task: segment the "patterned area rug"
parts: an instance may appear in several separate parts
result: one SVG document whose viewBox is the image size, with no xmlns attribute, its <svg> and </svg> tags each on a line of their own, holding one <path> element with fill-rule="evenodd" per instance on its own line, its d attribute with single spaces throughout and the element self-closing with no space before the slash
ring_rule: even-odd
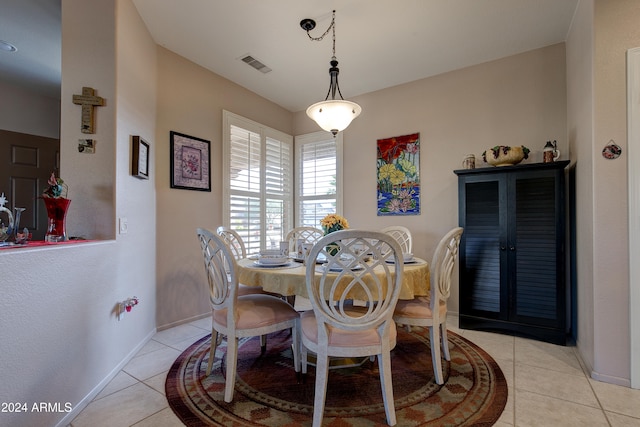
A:
<svg viewBox="0 0 640 427">
<path fill-rule="evenodd" d="M 259 337 L 240 341 L 236 384 L 233 402 L 224 402 L 225 341 L 219 346 L 211 375 L 205 376 L 208 359 L 210 336 L 199 340 L 178 357 L 167 376 L 166 393 L 169 404 L 177 416 L 188 426 L 251 426 L 290 427 L 311 425 L 315 379 L 313 366 L 309 366 L 308 376 L 299 382 L 293 368 L 289 333 L 285 331 L 269 335 L 267 353 L 260 355 Z M 434 381 L 427 329 L 412 328 L 411 332 L 399 330 L 398 343 L 392 354 L 393 387 L 398 426 L 489 426 L 494 424 L 504 409 L 507 398 L 507 385 L 503 374 L 496 363 L 485 351 L 458 335 L 449 332 L 451 362 L 443 361 L 444 385 L 438 386 Z M 361 366 L 330 370 L 323 425 L 349 427 L 387 426 L 382 400 L 377 363 L 366 360 Z"/>
</svg>

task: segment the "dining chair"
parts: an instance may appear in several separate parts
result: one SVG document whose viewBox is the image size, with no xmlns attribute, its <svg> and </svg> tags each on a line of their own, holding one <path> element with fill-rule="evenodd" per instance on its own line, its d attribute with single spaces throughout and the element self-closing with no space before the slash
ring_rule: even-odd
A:
<svg viewBox="0 0 640 427">
<path fill-rule="evenodd" d="M 450 295 L 451 280 L 456 262 L 463 228 L 457 227 L 446 233 L 437 246 L 430 265 L 430 297 L 419 297 L 412 300 L 399 300 L 393 317 L 396 322 L 403 325 L 427 327 L 430 332 L 431 351 L 435 382 L 440 385 L 444 383 L 440 347 L 442 347 L 442 353 L 447 361 L 451 360 L 449 350 L 446 324 L 447 312 L 447 302 Z"/>
<path fill-rule="evenodd" d="M 225 402 L 231 402 L 233 398 L 237 362 L 238 338 L 260 336 L 286 329 L 292 328 L 294 367 L 296 372 L 300 372 L 299 348 L 300 320 L 298 312 L 284 300 L 270 295 L 256 294 L 238 296 L 238 278 L 236 272 L 237 264 L 229 246 L 217 235 L 206 229 L 198 228 L 197 233 L 201 246 L 208 281 L 210 300 L 212 311 L 212 336 L 206 375 L 210 375 L 215 356 L 219 333 L 227 336 L 227 354 L 224 398 Z"/>
<path fill-rule="evenodd" d="M 289 242 L 289 250 L 290 254 L 294 254 L 298 253 L 297 243 L 300 238 L 305 243 L 310 243 L 314 244 L 320 239 L 324 236 L 324 232 L 320 229 L 314 227 L 306 226 L 302 226 L 300 227 L 296 227 L 290 230 L 285 237 L 285 241 Z"/>
<path fill-rule="evenodd" d="M 381 232 L 389 234 L 397 240 L 401 247 L 403 253 L 412 253 L 412 236 L 410 230 L 406 227 L 398 225 L 389 226 L 382 229 Z"/>
<path fill-rule="evenodd" d="M 307 372 L 307 355 L 309 351 L 316 353 L 316 375 L 313 420 L 313 427 L 319 427 L 322 422 L 327 389 L 329 357 L 366 357 L 377 356 L 385 411 L 388 424 L 392 426 L 396 424 L 396 419 L 392 384 L 390 351 L 396 346 L 397 330 L 392 317 L 401 289 L 403 266 L 401 248 L 395 239 L 387 234 L 374 231 L 342 230 L 329 234 L 318 241 L 310 253 L 306 269 L 306 285 L 312 309 L 301 314 L 301 357 L 303 374 Z M 354 294 L 366 302 L 366 306 L 352 306 L 349 301 Z M 319 255 L 326 259 L 326 263 L 316 266 Z M 386 262 L 391 256 L 395 260 L 394 264 Z"/>
<path fill-rule="evenodd" d="M 246 247 L 242 238 L 235 230 L 224 226 L 219 226 L 216 230 L 217 233 L 229 247 L 236 261 L 247 257 Z M 240 283 L 238 289 L 238 296 L 264 293 L 263 288 L 258 286 L 250 286 Z"/>
</svg>

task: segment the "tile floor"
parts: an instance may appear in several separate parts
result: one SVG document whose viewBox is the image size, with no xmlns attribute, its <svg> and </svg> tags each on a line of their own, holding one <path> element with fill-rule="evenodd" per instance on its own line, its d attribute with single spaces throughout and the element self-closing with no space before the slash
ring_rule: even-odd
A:
<svg viewBox="0 0 640 427">
<path fill-rule="evenodd" d="M 615 426 L 640 426 L 640 391 L 594 381 L 585 374 L 573 347 L 563 347 L 505 335 L 457 329 L 457 317 L 449 318 L 449 328 L 485 349 L 499 364 L 508 382 L 509 394 L 507 405 L 496 426 Z M 195 341 L 209 333 L 210 319 L 207 318 L 159 332 L 141 350 L 125 367 L 71 423 L 71 427 L 128 426 L 145 427 L 182 426 L 181 422 L 175 417 L 164 396 L 164 385 L 167 372 L 178 355 Z"/>
</svg>

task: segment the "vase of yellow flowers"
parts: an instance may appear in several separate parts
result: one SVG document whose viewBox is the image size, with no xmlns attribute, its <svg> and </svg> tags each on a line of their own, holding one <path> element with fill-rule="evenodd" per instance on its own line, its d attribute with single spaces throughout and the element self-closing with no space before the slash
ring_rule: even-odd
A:
<svg viewBox="0 0 640 427">
<path fill-rule="evenodd" d="M 56 178 L 53 172 L 48 181 L 48 186 L 43 193 L 41 198 L 44 202 L 47 211 L 48 221 L 47 229 L 44 240 L 48 242 L 59 242 L 67 240 L 66 229 L 66 216 L 71 200 L 66 198 L 68 187 L 60 177 Z"/>
<path fill-rule="evenodd" d="M 336 214 L 329 214 L 323 218 L 320 222 L 324 235 L 337 231 L 349 228 L 348 222 L 345 218 L 340 215 Z M 327 245 L 326 250 L 330 255 L 334 256 L 338 253 L 339 249 L 337 244 L 330 244 L 332 245 Z"/>
</svg>

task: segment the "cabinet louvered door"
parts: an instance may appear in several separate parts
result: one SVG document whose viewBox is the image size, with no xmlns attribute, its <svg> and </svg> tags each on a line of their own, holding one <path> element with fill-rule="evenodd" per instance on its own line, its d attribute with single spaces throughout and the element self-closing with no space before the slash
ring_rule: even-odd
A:
<svg viewBox="0 0 640 427">
<path fill-rule="evenodd" d="M 460 305 L 459 326 L 464 329 L 504 331 L 559 344 L 566 344 L 568 332 L 566 328 L 567 303 L 565 269 L 565 207 L 564 170 L 569 161 L 549 163 L 454 171 L 459 177 L 459 223 L 464 229 L 460 247 Z"/>
<path fill-rule="evenodd" d="M 505 253 L 501 249 L 501 242 L 506 241 L 506 211 L 500 207 L 504 200 L 506 180 L 493 177 L 490 180 L 471 178 L 460 188 L 464 195 L 461 199 L 465 205 L 460 207 L 465 213 L 460 225 L 464 229 L 462 250 L 460 256 L 461 270 L 461 307 L 464 313 L 496 319 L 507 319 L 506 306 L 508 299 L 508 294 L 503 277 L 506 273 Z"/>
<path fill-rule="evenodd" d="M 563 217 L 563 204 L 559 202 L 558 180 L 554 170 L 534 172 L 512 176 L 514 210 L 511 208 L 510 229 L 510 262 L 514 264 L 510 269 L 514 276 L 510 279 L 516 284 L 512 288 L 510 306 L 510 320 L 543 326 L 556 327 L 561 326 L 565 323 L 559 316 L 565 303 L 564 293 L 559 292 L 558 284 L 562 282 L 564 272 L 562 259 L 564 242 L 558 238 L 564 234 L 563 222 L 558 219 Z"/>
</svg>

